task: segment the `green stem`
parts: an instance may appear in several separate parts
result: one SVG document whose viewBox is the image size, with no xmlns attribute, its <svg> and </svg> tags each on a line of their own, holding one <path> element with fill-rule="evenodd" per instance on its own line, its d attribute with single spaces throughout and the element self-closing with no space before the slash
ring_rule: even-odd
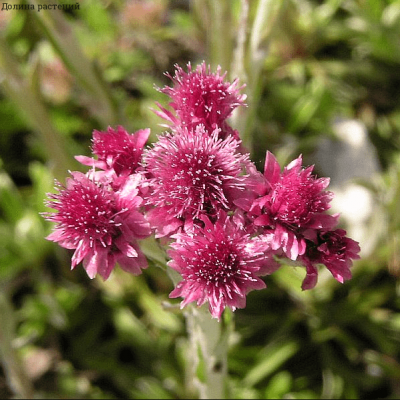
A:
<svg viewBox="0 0 400 400">
<path fill-rule="evenodd" d="M 205 41 L 207 45 L 207 60 L 206 64 L 210 64 L 214 70 L 219 64 L 223 72 L 229 69 L 232 60 L 233 40 L 232 17 L 232 7 L 231 0 L 193 0 L 192 5 L 193 14 L 196 21 L 205 37 Z"/>
<path fill-rule="evenodd" d="M 249 0 L 241 0 L 240 14 L 238 24 L 236 39 L 236 46 L 234 50 L 232 64 L 230 70 L 230 78 L 233 79 L 238 78 L 243 83 L 248 81 L 245 62 L 246 56 L 246 49 L 247 35 L 249 15 Z"/>
<path fill-rule="evenodd" d="M 230 331 L 224 323 L 212 318 L 210 313 L 206 305 L 199 307 L 189 307 L 185 314 L 187 325 L 187 331 L 190 339 L 191 353 L 190 357 L 191 363 L 188 376 L 188 386 L 192 385 L 199 395 L 199 399 L 223 399 L 228 398 L 226 391 L 227 391 L 228 357 L 228 340 Z"/>
<path fill-rule="evenodd" d="M 33 398 L 33 386 L 26 374 L 16 351 L 12 344 L 12 341 L 15 336 L 15 323 L 13 310 L 6 293 L 2 289 L 0 292 L 0 354 L 5 374 L 11 389 L 14 393 L 16 398 L 26 399 Z"/>
<path fill-rule="evenodd" d="M 223 71 L 228 70 L 230 66 L 233 46 L 232 27 L 232 8 L 230 0 L 209 0 L 209 5 L 211 20 L 211 25 L 208 32 L 208 39 L 209 56 L 211 64 L 214 68 L 220 65 Z"/>
<path fill-rule="evenodd" d="M 247 97 L 249 78 L 246 69 L 246 51 L 247 35 L 249 20 L 249 0 L 241 0 L 240 18 L 239 16 L 236 44 L 233 57 L 231 68 L 230 78 L 233 79 L 239 78 L 240 84 L 247 84 L 246 91 Z M 242 140 L 244 146 L 251 154 L 252 150 L 252 139 L 250 134 L 245 135 L 250 110 L 246 107 L 239 107 L 234 110 L 230 120 L 232 127 L 238 131 Z"/>
<path fill-rule="evenodd" d="M 239 21 L 238 38 L 237 36 L 234 64 L 231 71 L 238 71 L 240 77 L 244 77 L 247 85 L 246 90 L 248 108 L 244 110 L 243 108 L 237 109 L 233 117 L 233 125 L 240 133 L 244 145 L 251 153 L 253 145 L 252 140 L 252 132 L 258 103 L 260 98 L 262 85 L 260 83 L 263 65 L 268 55 L 271 34 L 283 5 L 285 0 L 259 0 L 254 14 L 254 19 L 250 24 L 248 16 L 250 4 L 249 0 L 241 0 L 241 20 Z M 250 31 L 248 39 L 244 37 L 247 31 Z"/>
</svg>

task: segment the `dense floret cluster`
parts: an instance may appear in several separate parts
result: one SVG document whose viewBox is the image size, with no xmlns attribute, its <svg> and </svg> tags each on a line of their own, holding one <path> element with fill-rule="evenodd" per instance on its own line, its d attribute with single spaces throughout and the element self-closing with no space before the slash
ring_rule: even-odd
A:
<svg viewBox="0 0 400 400">
<path fill-rule="evenodd" d="M 145 129 L 129 134 L 122 126 L 102 132 L 94 130 L 92 142 L 93 157 L 77 156 L 78 161 L 91 168 L 87 173 L 73 172 L 64 186 L 57 182 L 57 192 L 49 195 L 47 205 L 56 211 L 44 213 L 44 217 L 55 223 L 55 229 L 47 238 L 68 249 L 73 249 L 72 269 L 82 262 L 90 278 L 99 275 L 106 280 L 117 264 L 125 271 L 138 275 L 148 264 L 140 248 L 140 240 L 154 235 L 166 249 L 169 256 L 168 267 L 177 271 L 182 279 L 170 294 L 170 298 L 183 297 L 182 308 L 193 301 L 200 305 L 208 303 L 211 315 L 219 320 L 226 306 L 233 310 L 245 307 L 247 292 L 266 288 L 263 277 L 276 271 L 285 259 L 305 267 L 307 272 L 301 288 L 310 289 L 316 285 L 319 265 L 325 266 L 340 283 L 352 277 L 350 269 L 360 250 L 358 243 L 347 236 L 345 230 L 337 228 L 339 215 L 328 214 L 333 193 L 327 190 L 330 178 L 318 178 L 313 173 L 313 166 L 303 167 L 301 155 L 282 169 L 274 155 L 267 150 L 263 174 L 259 171 L 244 151 L 239 133 L 229 125 L 229 118 L 236 107 L 244 105 L 245 97 L 237 80 L 230 84 L 219 67 L 215 74 L 203 62 L 194 69 L 188 63 L 187 72 L 177 65 L 174 76 L 168 75 L 174 83 L 159 90 L 170 97 L 169 110 L 158 104 L 157 114 L 165 120 L 168 130 L 153 143 L 146 146 L 151 130 Z"/>
</svg>

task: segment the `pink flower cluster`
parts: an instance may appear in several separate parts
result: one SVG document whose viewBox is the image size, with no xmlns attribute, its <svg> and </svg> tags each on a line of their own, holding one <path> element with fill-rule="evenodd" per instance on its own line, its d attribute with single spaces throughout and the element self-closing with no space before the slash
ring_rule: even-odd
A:
<svg viewBox="0 0 400 400">
<path fill-rule="evenodd" d="M 147 261 L 138 244 L 138 239 L 143 239 L 150 236 L 152 232 L 150 225 L 142 211 L 143 200 L 140 191 L 144 178 L 140 165 L 143 148 L 149 136 L 149 130 L 141 130 L 130 136 L 121 126 L 116 132 L 110 127 L 107 132 L 93 131 L 93 153 L 98 156 L 98 160 L 82 156 L 75 157 L 81 162 L 92 167 L 87 173 L 71 172 L 71 178 L 67 178 L 66 185 L 56 182 L 57 193 L 49 193 L 46 205 L 58 211 L 44 213 L 45 218 L 56 223 L 54 231 L 46 238 L 59 243 L 62 247 L 75 250 L 72 259 L 72 270 L 81 262 L 90 278 L 94 278 L 98 274 L 106 280 L 117 263 L 124 270 L 133 274 L 140 274 L 142 270 L 147 267 Z M 96 171 L 96 166 L 101 171 Z"/>
<path fill-rule="evenodd" d="M 181 307 L 195 301 L 199 306 L 207 302 L 212 316 L 219 320 L 226 306 L 233 310 L 245 307 L 247 292 L 267 287 L 262 277 L 275 272 L 286 258 L 304 267 L 307 273 L 301 288 L 310 289 L 317 285 L 318 265 L 324 265 L 341 284 L 351 277 L 350 269 L 360 250 L 358 243 L 347 237 L 345 231 L 337 228 L 339 215 L 330 215 L 328 211 L 333 194 L 326 190 L 330 179 L 313 176 L 313 166 L 303 168 L 301 155 L 282 170 L 272 152 L 266 152 L 264 172 L 259 172 L 244 150 L 238 132 L 229 125 L 229 118 L 236 107 L 244 105 L 244 97 L 236 79 L 233 83 L 225 82 L 226 74 L 221 74 L 220 67 L 214 74 L 203 62 L 193 70 L 188 63 L 187 73 L 177 65 L 174 76 L 168 75 L 174 85 L 158 89 L 171 98 L 168 109 L 161 106 L 155 112 L 167 122 L 168 131 L 158 137 L 157 141 L 146 146 L 150 131 L 146 128 L 130 135 L 123 127 L 93 132 L 92 147 L 93 157 L 77 156 L 78 161 L 91 168 L 86 174 L 73 172 L 64 187 L 57 182 L 57 193 L 49 194 L 48 206 L 57 211 L 44 214 L 45 218 L 56 223 L 55 230 L 47 237 L 66 248 L 75 250 L 72 260 L 72 269 L 81 262 L 91 278 L 98 274 L 106 280 L 117 263 L 125 271 L 138 275 L 148 262 L 140 249 L 140 240 L 154 234 L 166 247 L 170 258 L 168 265 L 179 273 L 182 279 L 170 294 L 171 298 L 182 297 Z"/>
</svg>

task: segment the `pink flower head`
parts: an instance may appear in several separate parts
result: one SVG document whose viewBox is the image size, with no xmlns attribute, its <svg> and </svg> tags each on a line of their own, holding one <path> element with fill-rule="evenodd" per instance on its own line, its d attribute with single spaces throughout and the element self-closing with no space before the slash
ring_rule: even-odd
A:
<svg viewBox="0 0 400 400">
<path fill-rule="evenodd" d="M 301 233 L 304 229 L 311 228 L 318 229 L 336 226 L 338 215 L 332 216 L 325 213 L 329 208 L 333 194 L 325 190 L 329 183 L 329 178 L 317 178 L 312 175 L 313 166 L 304 169 L 301 167 L 302 161 L 301 155 L 293 161 L 281 172 L 280 167 L 275 157 L 267 151 L 264 172 L 264 188 L 258 186 L 258 192 L 263 194 L 250 205 L 243 200 L 235 202 L 246 209 L 255 216 L 254 223 L 264 228 L 266 240 L 270 243 L 273 250 L 283 249 L 286 256 L 293 260 L 305 252 L 306 245 Z"/>
<path fill-rule="evenodd" d="M 149 236 L 151 232 L 149 225 L 138 209 L 142 202 L 142 198 L 138 196 L 138 187 L 141 175 L 132 175 L 127 179 L 124 186 L 119 192 L 115 192 L 104 186 L 90 179 L 85 175 L 79 172 L 71 172 L 72 178 L 67 179 L 66 188 L 57 182 L 56 186 L 58 193 L 48 195 L 51 200 L 45 204 L 58 212 L 44 213 L 45 218 L 56 223 L 55 229 L 47 238 L 68 249 L 76 249 L 72 258 L 72 269 L 82 261 L 89 278 L 94 278 L 98 272 L 106 280 L 115 266 L 116 262 L 126 271 L 135 274 L 141 274 L 141 269 L 147 267 L 146 259 L 140 250 L 136 240 Z"/>
<path fill-rule="evenodd" d="M 170 134 L 160 137 L 157 143 L 143 157 L 149 177 L 149 193 L 146 204 L 154 207 L 147 214 L 149 221 L 156 229 L 157 237 L 168 235 L 183 225 L 190 225 L 203 214 L 214 215 L 220 210 L 230 210 L 233 206 L 232 199 L 240 192 L 245 190 L 246 176 L 241 175 L 249 157 L 235 152 L 240 143 L 231 137 L 222 140 L 218 138 L 218 130 L 214 131 L 211 135 L 206 132 L 203 125 L 199 125 L 193 133 L 184 128 L 174 135 Z"/>
<path fill-rule="evenodd" d="M 117 131 L 110 127 L 105 132 L 94 130 L 92 141 L 92 152 L 97 156 L 98 160 L 83 156 L 77 156 L 76 159 L 85 165 L 99 168 L 103 170 L 113 170 L 117 176 L 123 175 L 126 176 L 136 172 L 140 166 L 143 149 L 148 139 L 150 133 L 150 129 L 143 129 L 138 131 L 133 134 L 129 134 L 122 126 L 118 126 Z"/>
<path fill-rule="evenodd" d="M 307 249 L 305 253 L 301 258 L 306 267 L 307 273 L 302 285 L 302 290 L 311 289 L 316 285 L 317 281 L 318 273 L 316 265 L 321 264 L 325 265 L 332 274 L 335 279 L 341 283 L 351 278 L 352 276 L 350 269 L 352 265 L 352 260 L 359 259 L 360 248 L 358 242 L 346 236 L 346 231 L 342 229 L 337 229 L 332 231 L 328 231 L 322 230 L 317 232 L 317 236 L 315 242 L 307 241 Z"/>
<path fill-rule="evenodd" d="M 233 310 L 237 308 L 244 308 L 246 304 L 246 294 L 252 290 L 262 289 L 266 287 L 265 283 L 258 277 L 262 268 L 264 273 L 270 266 L 271 271 L 276 269 L 276 265 L 266 255 L 267 248 L 264 243 L 256 237 L 252 238 L 225 213 L 221 212 L 214 224 L 205 216 L 201 217 L 205 227 L 194 225 L 192 233 L 182 232 L 172 236 L 177 240 L 171 244 L 169 266 L 181 274 L 183 279 L 170 294 L 170 298 L 183 297 L 181 308 L 194 301 L 200 306 L 208 301 L 210 311 L 213 317 L 219 319 L 226 306 Z"/>
<path fill-rule="evenodd" d="M 159 90 L 169 96 L 172 100 L 170 105 L 176 113 L 176 117 L 170 112 L 159 106 L 161 110 L 155 112 L 160 116 L 175 125 L 181 125 L 188 128 L 188 130 L 193 130 L 198 124 L 203 124 L 207 132 L 211 133 L 217 128 L 221 128 L 220 137 L 224 138 L 229 135 L 233 135 L 238 139 L 238 134 L 226 123 L 226 119 L 230 116 L 233 110 L 240 105 L 244 105 L 246 95 L 238 93 L 243 87 L 238 87 L 238 78 L 231 83 L 225 82 L 226 72 L 221 75 L 221 67 L 218 67 L 216 73 L 211 73 L 210 67 L 203 62 L 193 72 L 189 62 L 187 66 L 188 72 L 186 72 L 178 65 L 175 66 L 176 70 L 174 76 L 168 75 L 174 83 L 173 87 L 165 87 Z"/>
</svg>

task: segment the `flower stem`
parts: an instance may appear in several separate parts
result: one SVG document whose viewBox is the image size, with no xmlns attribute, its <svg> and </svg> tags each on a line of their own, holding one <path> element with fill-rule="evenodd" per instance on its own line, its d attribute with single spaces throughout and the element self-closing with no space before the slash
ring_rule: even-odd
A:
<svg viewBox="0 0 400 400">
<path fill-rule="evenodd" d="M 230 331 L 224 321 L 220 322 L 212 318 L 206 306 L 198 307 L 194 306 L 189 308 L 185 314 L 187 323 L 187 331 L 190 339 L 191 353 L 190 359 L 191 363 L 188 386 L 193 385 L 198 392 L 200 399 L 222 399 L 226 398 L 227 364 L 228 340 Z"/>
<path fill-rule="evenodd" d="M 262 68 L 268 56 L 271 42 L 271 36 L 279 19 L 280 13 L 283 7 L 285 0 L 257 0 L 255 12 L 251 13 L 249 0 L 241 0 L 241 10 L 237 33 L 236 47 L 234 51 L 234 56 L 231 69 L 232 73 L 232 77 L 238 77 L 246 83 L 247 100 L 248 108 L 237 108 L 234 113 L 231 119 L 233 127 L 240 132 L 244 146 L 252 153 L 253 149 L 252 136 L 252 132 L 256 115 L 257 105 L 260 99 L 262 86 L 260 83 L 262 76 Z"/>
</svg>

